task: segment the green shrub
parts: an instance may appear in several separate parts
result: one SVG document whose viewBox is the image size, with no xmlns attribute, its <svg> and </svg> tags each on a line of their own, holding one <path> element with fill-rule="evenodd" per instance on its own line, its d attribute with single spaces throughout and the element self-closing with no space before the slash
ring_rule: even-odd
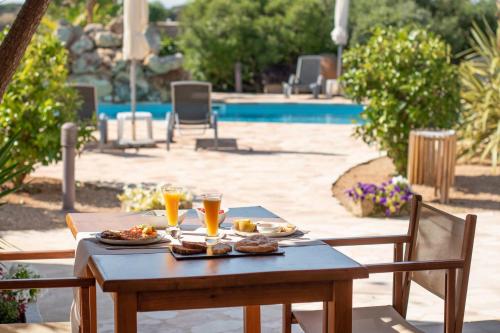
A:
<svg viewBox="0 0 500 333">
<path fill-rule="evenodd" d="M 421 29 L 402 28 L 398 30 L 393 28 L 386 29 L 378 28 L 366 45 L 353 47 L 346 52 L 344 59 L 345 70 L 341 79 L 347 95 L 359 103 L 367 103 L 362 115 L 365 122 L 356 128 L 356 134 L 369 144 L 377 143 L 393 161 L 399 174 L 406 175 L 409 131 L 415 128 L 452 128 L 458 119 L 459 111 L 459 84 L 457 70 L 450 62 L 450 47 L 439 38 Z"/>
<path fill-rule="evenodd" d="M 168 18 L 172 18 L 174 16 L 171 10 L 167 9 L 160 1 L 156 0 L 152 2 L 149 2 L 149 21 L 152 22 L 166 21 Z"/>
<path fill-rule="evenodd" d="M 18 138 L 17 134 L 10 138 L 7 142 L 0 146 L 0 199 L 11 193 L 19 189 L 19 186 L 12 186 L 8 187 L 16 178 L 25 173 L 29 171 L 29 166 L 19 167 L 19 162 L 10 163 L 9 161 L 12 160 L 12 156 L 13 146 Z M 4 203 L 0 202 L 0 206 Z"/>
<path fill-rule="evenodd" d="M 0 105 L 0 143 L 8 141 L 13 135 L 18 134 L 18 140 L 13 144 L 10 163 L 17 163 L 20 168 L 27 166 L 28 170 L 15 179 L 17 184 L 21 183 L 25 176 L 32 171 L 37 163 L 44 165 L 61 160 L 60 130 L 63 123 L 76 120 L 76 110 L 79 104 L 78 96 L 75 90 L 65 84 L 68 75 L 67 64 L 67 51 L 50 31 L 42 29 L 34 37 L 23 58 L 6 92 Z M 91 127 L 85 126 L 79 126 L 78 146 L 82 147 L 91 137 Z M 0 42 L 5 36 L 6 30 L 0 36 Z"/>
<path fill-rule="evenodd" d="M 177 42 L 172 38 L 168 36 L 164 36 L 161 40 L 161 47 L 159 53 L 160 56 L 164 56 L 176 54 L 179 51 L 177 46 Z"/>
<path fill-rule="evenodd" d="M 496 35 L 488 25 L 484 32 L 475 24 L 472 34 L 471 44 L 472 48 L 460 66 L 460 76 L 462 88 L 461 93 L 461 99 L 464 112 L 462 122 L 459 131 L 462 154 L 469 159 L 479 157 L 482 161 L 490 156 L 492 167 L 496 169 L 500 152 L 500 48 L 497 44 Z"/>
<path fill-rule="evenodd" d="M 196 0 L 187 4 L 181 15 L 182 33 L 179 44 L 184 55 L 186 68 L 190 70 L 195 78 L 212 82 L 215 88 L 225 90 L 232 89 L 234 82 L 234 67 L 237 62 L 242 63 L 242 78 L 246 90 L 260 90 L 262 82 L 262 74 L 270 65 L 283 63 L 295 65 L 298 55 L 305 54 L 327 53 L 336 50 L 330 36 L 334 11 L 334 0 L 263 0 L 259 1 L 249 0 Z"/>
<path fill-rule="evenodd" d="M 390 0 L 357 0 L 351 2 L 349 22 L 351 37 L 348 45 L 352 46 L 358 43 L 366 43 L 370 37 L 375 27 L 403 27 L 409 25 L 417 25 L 421 27 L 425 27 L 430 31 L 440 36 L 451 46 L 453 54 L 468 49 L 467 37 L 474 21 L 484 17 L 491 25 L 495 20 L 495 0 L 477 0 L 473 1 L 467 0 Z"/>
<path fill-rule="evenodd" d="M 85 25 L 87 22 L 87 11 L 86 11 L 88 0 L 52 0 L 48 8 L 47 14 L 51 19 L 56 20 L 63 19 L 75 25 Z M 123 6 L 121 2 L 106 0 L 97 0 L 93 9 L 93 22 L 96 23 L 106 24 L 115 17 L 121 14 Z"/>
</svg>

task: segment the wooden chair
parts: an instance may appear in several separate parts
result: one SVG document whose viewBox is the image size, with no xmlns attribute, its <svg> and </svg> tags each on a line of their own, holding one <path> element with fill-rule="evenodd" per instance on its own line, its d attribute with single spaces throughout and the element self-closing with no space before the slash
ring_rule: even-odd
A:
<svg viewBox="0 0 500 333">
<path fill-rule="evenodd" d="M 67 277 L 65 278 L 48 278 L 30 279 L 0 280 L 0 290 L 24 289 L 39 288 L 79 288 L 81 301 L 80 328 L 80 333 L 94 333 L 96 330 L 95 305 L 95 280 L 92 278 L 83 278 Z M 45 323 L 11 324 L 0 324 L 0 333 L 29 333 L 33 332 L 40 333 L 64 333 L 71 332 L 71 326 L 68 321 L 63 323 Z M 74 258 L 75 253 L 74 250 L 59 250 L 55 251 L 34 252 L 30 251 L 0 252 L 0 262 L 4 261 L 27 260 L 56 259 L 61 259 Z"/>
<path fill-rule="evenodd" d="M 356 308 L 352 311 L 353 333 L 369 332 L 373 333 L 422 332 L 405 320 L 411 283 L 413 281 L 444 300 L 445 304 L 444 333 L 461 333 L 462 331 L 476 220 L 476 215 L 467 215 L 465 220 L 451 215 L 423 203 L 421 196 L 416 195 L 413 199 L 408 233 L 404 235 L 356 238 L 328 239 L 323 240 L 331 246 L 343 246 L 385 244 L 394 244 L 394 262 L 366 265 L 370 273 L 393 273 L 393 291 L 392 306 L 384 306 Z M 284 304 L 283 309 L 283 332 L 290 333 L 292 323 L 299 323 L 306 333 L 321 332 L 324 325 L 324 311 L 291 311 L 291 304 Z"/>
</svg>

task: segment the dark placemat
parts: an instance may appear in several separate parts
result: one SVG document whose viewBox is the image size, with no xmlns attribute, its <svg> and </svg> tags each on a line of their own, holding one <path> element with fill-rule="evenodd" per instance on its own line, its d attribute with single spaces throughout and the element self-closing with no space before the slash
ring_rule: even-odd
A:
<svg viewBox="0 0 500 333">
<path fill-rule="evenodd" d="M 268 256 L 283 255 L 285 254 L 285 250 L 281 248 L 274 252 L 266 253 L 245 253 L 236 251 L 234 249 L 230 252 L 225 254 L 217 255 L 210 255 L 206 253 L 187 255 L 180 254 L 176 253 L 172 250 L 170 251 L 174 258 L 178 260 L 186 260 L 207 259 L 231 258 L 240 257 Z"/>
</svg>

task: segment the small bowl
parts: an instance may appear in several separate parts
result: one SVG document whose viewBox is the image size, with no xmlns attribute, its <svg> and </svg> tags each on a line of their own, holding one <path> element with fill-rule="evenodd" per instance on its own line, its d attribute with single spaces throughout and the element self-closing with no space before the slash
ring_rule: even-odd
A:
<svg viewBox="0 0 500 333">
<path fill-rule="evenodd" d="M 229 209 L 223 208 L 219 210 L 222 210 L 223 212 L 224 213 L 219 213 L 218 216 L 218 222 L 219 226 L 222 224 L 226 217 Z M 196 212 L 200 221 L 204 227 L 206 226 L 205 223 L 205 213 L 199 208 L 195 208 Z"/>
<path fill-rule="evenodd" d="M 266 233 L 272 233 L 279 232 L 281 229 L 281 225 L 276 223 L 266 222 L 260 221 L 262 222 L 257 222 L 257 230 L 261 233 L 265 234 Z"/>
</svg>

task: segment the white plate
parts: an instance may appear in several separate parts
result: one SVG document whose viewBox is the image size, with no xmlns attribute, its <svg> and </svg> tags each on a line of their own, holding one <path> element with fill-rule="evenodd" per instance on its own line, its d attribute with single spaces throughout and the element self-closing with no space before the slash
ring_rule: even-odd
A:
<svg viewBox="0 0 500 333">
<path fill-rule="evenodd" d="M 165 238 L 165 234 L 158 234 L 157 237 L 134 240 L 118 240 L 112 239 L 102 238 L 99 233 L 95 236 L 98 241 L 99 241 L 106 244 L 113 245 L 147 245 L 156 243 L 161 241 Z"/>
<path fill-rule="evenodd" d="M 289 236 L 293 234 L 297 231 L 297 228 L 295 228 L 291 231 L 283 232 L 278 232 L 262 233 L 257 231 L 255 232 L 246 232 L 235 230 L 233 227 L 232 231 L 237 235 L 241 236 L 246 237 L 258 234 L 263 235 L 269 237 L 276 238 L 281 237 L 285 237 Z"/>
</svg>

